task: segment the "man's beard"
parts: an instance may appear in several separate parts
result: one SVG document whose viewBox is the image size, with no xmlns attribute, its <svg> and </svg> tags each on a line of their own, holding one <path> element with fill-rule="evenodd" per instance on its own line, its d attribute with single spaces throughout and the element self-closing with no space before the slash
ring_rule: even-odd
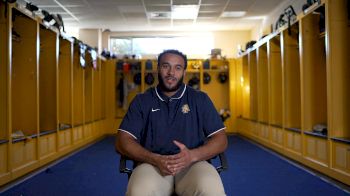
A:
<svg viewBox="0 0 350 196">
<path fill-rule="evenodd" d="M 159 85 L 162 91 L 167 92 L 174 92 L 178 90 L 181 86 L 183 83 L 184 76 L 181 77 L 177 82 L 178 83 L 174 86 L 175 87 L 169 88 L 166 86 L 164 81 L 159 72 L 158 75 Z M 165 76 L 168 77 L 172 77 L 170 76 Z"/>
</svg>

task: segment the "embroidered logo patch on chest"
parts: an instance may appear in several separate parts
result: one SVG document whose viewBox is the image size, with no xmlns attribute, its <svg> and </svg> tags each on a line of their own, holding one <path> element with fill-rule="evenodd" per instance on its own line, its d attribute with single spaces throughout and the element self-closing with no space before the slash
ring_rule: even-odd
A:
<svg viewBox="0 0 350 196">
<path fill-rule="evenodd" d="M 190 110 L 189 106 L 187 105 L 189 104 L 186 104 L 182 106 L 182 112 L 185 114 L 189 112 Z"/>
</svg>

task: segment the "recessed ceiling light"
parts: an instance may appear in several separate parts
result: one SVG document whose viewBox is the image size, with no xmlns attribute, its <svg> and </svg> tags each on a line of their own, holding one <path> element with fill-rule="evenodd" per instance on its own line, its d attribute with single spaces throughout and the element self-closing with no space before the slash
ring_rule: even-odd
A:
<svg viewBox="0 0 350 196">
<path fill-rule="evenodd" d="M 266 19 L 266 16 L 252 16 L 250 17 L 246 17 L 243 19 L 254 20 L 262 20 Z"/>
<path fill-rule="evenodd" d="M 172 5 L 171 8 L 171 17 L 174 19 L 196 19 L 198 15 L 199 9 L 199 5 Z"/>
<path fill-rule="evenodd" d="M 223 12 L 221 16 L 222 17 L 241 17 L 245 15 L 247 13 L 244 11 L 232 11 L 228 12 Z"/>
</svg>

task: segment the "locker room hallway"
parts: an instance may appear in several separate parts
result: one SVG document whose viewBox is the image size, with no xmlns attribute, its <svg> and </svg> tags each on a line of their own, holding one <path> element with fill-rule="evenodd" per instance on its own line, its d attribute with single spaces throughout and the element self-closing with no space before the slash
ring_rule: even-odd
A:
<svg viewBox="0 0 350 196">
<path fill-rule="evenodd" d="M 122 142 L 118 143 L 118 151 L 130 157 L 146 157 L 164 167 L 165 173 L 171 173 L 194 160 L 203 159 L 223 151 L 226 145 L 225 133 L 229 139 L 229 145 L 225 153 L 228 160 L 228 170 L 220 173 L 227 195 L 308 195 L 350 195 L 350 0 L 0 0 L 0 195 L 29 196 L 72 195 L 124 195 L 128 181 L 127 175 L 119 173 L 119 163 L 120 155 L 115 152 L 114 137 L 119 134 Z M 171 158 L 175 160 L 163 164 L 162 159 L 167 157 L 155 158 L 139 147 L 133 138 L 151 152 L 163 155 L 176 154 L 179 146 L 185 152 Z M 171 143 L 174 139 L 184 142 L 186 147 L 193 149 L 195 156 L 186 156 L 186 148 L 177 142 Z M 164 50 L 174 53 L 164 55 Z"/>
</svg>

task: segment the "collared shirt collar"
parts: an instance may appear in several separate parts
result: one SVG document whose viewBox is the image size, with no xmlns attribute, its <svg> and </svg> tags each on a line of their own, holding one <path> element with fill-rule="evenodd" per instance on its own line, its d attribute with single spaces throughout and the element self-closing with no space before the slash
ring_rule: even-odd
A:
<svg viewBox="0 0 350 196">
<path fill-rule="evenodd" d="M 160 89 L 160 88 L 158 84 L 157 87 L 155 89 L 156 94 L 158 98 L 162 101 L 169 100 L 177 99 L 181 99 L 184 94 L 186 90 L 187 86 L 183 83 L 178 90 L 173 96 L 169 97 L 168 97 L 165 95 L 164 94 Z"/>
</svg>

